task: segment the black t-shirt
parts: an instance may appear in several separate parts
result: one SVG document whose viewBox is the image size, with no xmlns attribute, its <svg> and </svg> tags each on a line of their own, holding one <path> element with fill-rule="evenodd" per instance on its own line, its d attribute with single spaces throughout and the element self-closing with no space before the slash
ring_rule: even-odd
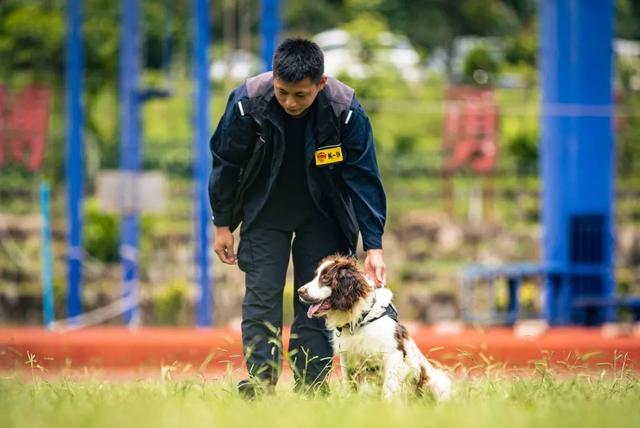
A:
<svg viewBox="0 0 640 428">
<path fill-rule="evenodd" d="M 307 181 L 305 163 L 305 149 L 306 131 L 309 120 L 310 112 L 301 117 L 293 117 L 285 114 L 284 126 L 286 147 L 282 164 L 278 176 L 280 187 L 287 187 L 291 190 L 297 193 L 304 190 L 308 191 L 306 184 Z"/>
<path fill-rule="evenodd" d="M 305 149 L 307 129 L 313 113 L 310 109 L 303 117 L 292 117 L 283 111 L 285 138 L 285 148 L 283 160 L 278 173 L 273 190 L 260 216 L 263 222 L 273 226 L 292 227 L 315 209 L 314 203 L 309 191 L 307 179 Z"/>
</svg>

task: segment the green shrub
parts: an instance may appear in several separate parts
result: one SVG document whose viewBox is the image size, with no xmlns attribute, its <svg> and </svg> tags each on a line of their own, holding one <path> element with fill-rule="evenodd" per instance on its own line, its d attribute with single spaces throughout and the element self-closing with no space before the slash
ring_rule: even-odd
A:
<svg viewBox="0 0 640 428">
<path fill-rule="evenodd" d="M 153 307 L 157 323 L 162 324 L 176 325 L 182 321 L 184 317 L 185 308 L 188 302 L 188 293 L 191 285 L 183 279 L 177 279 L 170 282 L 158 290 L 153 296 Z"/>
<path fill-rule="evenodd" d="M 522 175 L 533 174 L 537 171 L 538 161 L 538 137 L 533 133 L 520 130 L 517 134 L 510 139 L 507 148 L 507 153 L 512 157 L 515 162 L 518 174 Z"/>
<path fill-rule="evenodd" d="M 482 85 L 494 83 L 496 82 L 499 71 L 499 63 L 486 48 L 479 46 L 470 51 L 464 61 L 463 74 L 464 83 L 472 85 Z M 479 72 L 483 73 L 486 77 L 486 80 L 482 80 L 477 74 Z"/>
<path fill-rule="evenodd" d="M 115 214 L 111 214 L 100 212 L 96 199 L 89 199 L 85 206 L 85 219 L 84 240 L 85 250 L 90 256 L 95 258 L 104 262 L 115 262 L 119 260 L 119 253 L 118 249 L 120 236 L 119 235 L 119 218 Z"/>
</svg>

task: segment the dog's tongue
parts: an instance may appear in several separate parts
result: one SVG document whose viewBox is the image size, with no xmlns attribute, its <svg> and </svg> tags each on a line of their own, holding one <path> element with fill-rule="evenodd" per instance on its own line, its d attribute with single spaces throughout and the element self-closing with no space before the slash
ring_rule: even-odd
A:
<svg viewBox="0 0 640 428">
<path fill-rule="evenodd" d="M 323 302 L 322 300 L 321 302 L 314 304 L 310 305 L 310 306 L 307 313 L 308 317 L 308 318 L 312 318 L 314 313 L 318 311 L 318 310 L 321 306 Z"/>
</svg>

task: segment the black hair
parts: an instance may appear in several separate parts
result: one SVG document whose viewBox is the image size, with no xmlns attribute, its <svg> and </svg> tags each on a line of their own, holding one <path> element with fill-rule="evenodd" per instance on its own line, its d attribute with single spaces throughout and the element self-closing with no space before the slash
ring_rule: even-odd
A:
<svg viewBox="0 0 640 428">
<path fill-rule="evenodd" d="M 281 43 L 276 50 L 273 60 L 273 69 L 274 77 L 285 82 L 290 83 L 298 82 L 308 78 L 314 83 L 318 83 L 322 77 L 324 70 L 324 57 L 322 51 L 318 45 L 312 41 L 300 38 L 290 38 Z"/>
</svg>

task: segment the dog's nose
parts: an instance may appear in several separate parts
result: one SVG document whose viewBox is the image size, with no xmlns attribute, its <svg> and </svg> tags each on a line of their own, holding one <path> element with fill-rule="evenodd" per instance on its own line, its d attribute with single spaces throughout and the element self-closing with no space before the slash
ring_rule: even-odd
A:
<svg viewBox="0 0 640 428">
<path fill-rule="evenodd" d="M 304 299 L 304 298 L 308 298 L 308 292 L 306 288 L 302 287 L 303 288 L 299 288 L 298 291 L 299 296 Z"/>
</svg>

